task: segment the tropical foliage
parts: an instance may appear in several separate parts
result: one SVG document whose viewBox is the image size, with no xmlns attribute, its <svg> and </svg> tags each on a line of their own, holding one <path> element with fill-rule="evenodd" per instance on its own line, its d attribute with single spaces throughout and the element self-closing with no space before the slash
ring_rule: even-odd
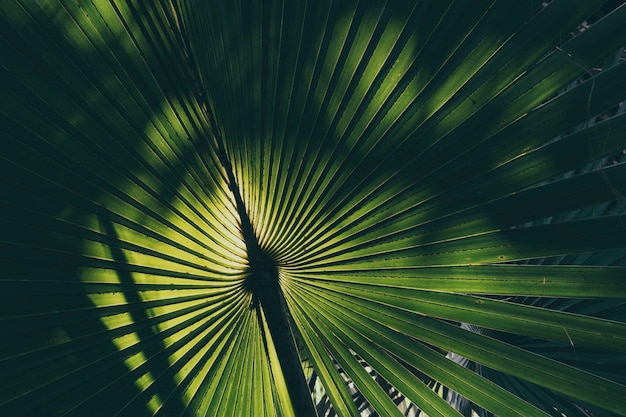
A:
<svg viewBox="0 0 626 417">
<path fill-rule="evenodd" d="M 626 416 L 626 116 L 625 7 L 621 1 L 544 1 L 83 0 L 5 0 L 0 3 L 1 69 L 0 152 L 0 415 L 5 416 L 488 416 Z"/>
</svg>

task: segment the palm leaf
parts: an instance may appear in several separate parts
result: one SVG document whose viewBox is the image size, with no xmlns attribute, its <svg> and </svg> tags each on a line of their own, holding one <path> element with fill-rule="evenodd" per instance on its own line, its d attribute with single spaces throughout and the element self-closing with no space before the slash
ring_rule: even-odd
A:
<svg viewBox="0 0 626 417">
<path fill-rule="evenodd" d="M 1 52 L 0 273 L 0 414 L 16 416 L 182 416 L 537 415 L 594 417 L 626 415 L 625 152 L 626 7 L 621 1 L 549 2 L 320 1 L 70 0 L 16 0 L 0 4 Z"/>
</svg>

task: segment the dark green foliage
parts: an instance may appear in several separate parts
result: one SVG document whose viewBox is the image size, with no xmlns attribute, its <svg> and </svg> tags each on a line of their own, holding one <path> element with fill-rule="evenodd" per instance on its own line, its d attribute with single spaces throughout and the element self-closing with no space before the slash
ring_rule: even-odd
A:
<svg viewBox="0 0 626 417">
<path fill-rule="evenodd" d="M 625 7 L 622 1 L 381 1 L 13 0 L 0 3 L 0 331 L 0 416 L 363 416 L 548 416 L 587 417 L 626 416 L 626 167 Z"/>
</svg>

